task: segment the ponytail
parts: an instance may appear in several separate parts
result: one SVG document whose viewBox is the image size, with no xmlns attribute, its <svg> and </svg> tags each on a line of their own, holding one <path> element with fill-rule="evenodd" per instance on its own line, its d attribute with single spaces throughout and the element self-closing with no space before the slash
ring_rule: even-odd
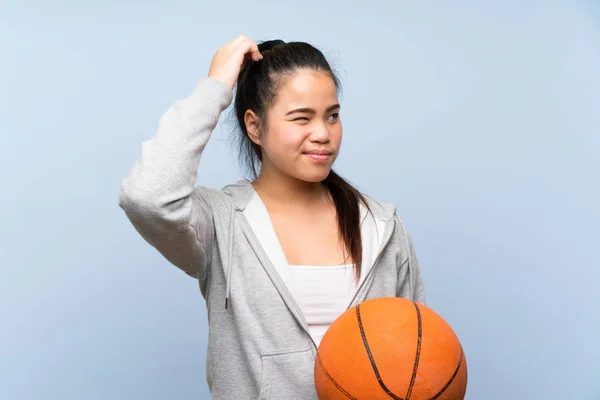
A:
<svg viewBox="0 0 600 400">
<path fill-rule="evenodd" d="M 363 252 L 361 234 L 360 207 L 360 201 L 370 210 L 367 201 L 361 193 L 348 182 L 338 175 L 335 171 L 331 170 L 328 176 L 322 183 L 328 190 L 333 200 L 336 210 L 340 236 L 344 243 L 346 250 L 353 261 L 354 265 L 354 270 L 356 281 L 360 278 L 362 270 L 362 256 Z"/>
</svg>

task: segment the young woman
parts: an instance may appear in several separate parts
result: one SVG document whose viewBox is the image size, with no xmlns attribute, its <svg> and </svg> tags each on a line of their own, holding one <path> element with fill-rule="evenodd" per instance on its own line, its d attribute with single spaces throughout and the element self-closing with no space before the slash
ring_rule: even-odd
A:
<svg viewBox="0 0 600 400">
<path fill-rule="evenodd" d="M 423 284 L 412 243 L 393 205 L 380 203 L 361 194 L 331 169 L 340 149 L 342 134 L 337 79 L 322 53 L 308 43 L 273 40 L 258 45 L 245 36 L 239 36 L 215 53 L 207 77 L 201 79 L 188 97 L 178 101 L 162 116 L 155 136 L 143 144 L 141 154 L 121 187 L 119 203 L 137 231 L 171 263 L 197 280 L 208 308 L 207 380 L 213 399 L 317 399 L 313 378 L 314 359 L 320 340 L 330 324 L 348 308 L 371 297 L 396 296 L 424 302 Z M 195 186 L 200 157 L 222 112 L 232 103 L 234 89 L 241 155 L 255 175 L 252 181 L 242 180 L 218 190 Z"/>
</svg>

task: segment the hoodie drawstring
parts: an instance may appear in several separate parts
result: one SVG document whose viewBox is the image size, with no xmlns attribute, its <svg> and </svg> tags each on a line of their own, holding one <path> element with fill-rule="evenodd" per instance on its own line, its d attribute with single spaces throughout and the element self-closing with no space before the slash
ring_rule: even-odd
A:
<svg viewBox="0 0 600 400">
<path fill-rule="evenodd" d="M 227 258 L 227 274 L 225 306 L 226 310 L 228 307 L 228 302 L 230 297 L 231 285 L 231 279 L 233 252 L 234 225 L 235 215 L 235 207 L 232 207 L 230 222 L 229 234 L 229 242 Z"/>
</svg>

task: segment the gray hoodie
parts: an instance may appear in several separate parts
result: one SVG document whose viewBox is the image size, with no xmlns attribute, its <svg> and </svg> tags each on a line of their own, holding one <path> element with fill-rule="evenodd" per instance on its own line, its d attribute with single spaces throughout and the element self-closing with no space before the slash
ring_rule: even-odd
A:
<svg viewBox="0 0 600 400">
<path fill-rule="evenodd" d="M 286 278 L 286 265 L 280 254 L 269 254 L 263 244 L 273 232 L 266 211 L 256 200 L 257 195 L 250 182 L 243 180 L 219 190 L 195 186 L 201 155 L 222 113 L 232 102 L 233 91 L 220 81 L 210 78 L 202 78 L 188 97 L 177 101 L 160 119 L 158 130 L 152 138 L 142 144 L 141 153 L 120 188 L 119 204 L 139 234 L 171 263 L 197 280 L 207 306 L 209 330 L 206 369 L 206 376 L 212 399 L 230 400 L 237 399 L 317 399 L 313 376 L 317 347 L 310 335 L 306 321 L 293 295 L 293 287 Z M 363 227 L 370 223 L 379 233 L 378 238 L 364 237 L 363 271 L 358 288 L 349 307 L 367 299 L 385 296 L 402 297 L 425 303 L 423 285 L 412 243 L 393 205 L 380 203 L 367 197 L 373 216 L 369 216 L 361 204 Z M 258 210 L 249 213 L 250 204 L 258 205 Z M 266 232 L 258 226 L 268 226 Z"/>
</svg>

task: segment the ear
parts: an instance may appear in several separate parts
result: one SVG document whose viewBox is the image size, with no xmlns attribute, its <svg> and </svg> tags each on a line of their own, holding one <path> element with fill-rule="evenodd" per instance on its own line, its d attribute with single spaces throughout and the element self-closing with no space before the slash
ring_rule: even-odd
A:
<svg viewBox="0 0 600 400">
<path fill-rule="evenodd" d="M 261 145 L 260 131 L 261 125 L 260 119 L 258 117 L 252 110 L 248 109 L 245 113 L 244 117 L 245 127 L 246 125 L 246 130 L 251 141 L 258 145 Z"/>
</svg>

